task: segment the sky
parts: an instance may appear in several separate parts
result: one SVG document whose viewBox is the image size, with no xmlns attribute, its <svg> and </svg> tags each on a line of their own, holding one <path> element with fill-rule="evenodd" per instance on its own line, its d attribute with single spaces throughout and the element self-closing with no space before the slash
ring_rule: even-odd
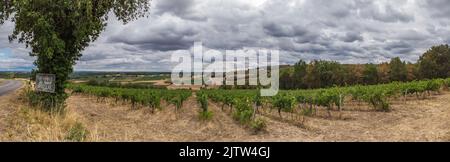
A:
<svg viewBox="0 0 450 162">
<path fill-rule="evenodd" d="M 80 71 L 169 71 L 175 64 L 169 60 L 173 53 L 192 53 L 194 42 L 202 42 L 205 49 L 211 49 L 223 51 L 256 48 L 276 49 L 280 50 L 280 64 L 293 64 L 300 59 L 309 61 L 317 59 L 338 61 L 342 63 L 379 63 L 387 61 L 394 57 L 399 57 L 404 61 L 416 62 L 420 55 L 432 46 L 442 44 L 450 44 L 450 6 L 447 0 L 292 0 L 153 0 L 150 16 L 125 24 L 110 16 L 108 25 L 99 38 L 84 51 L 82 57 L 74 69 Z M 14 25 L 11 21 L 0 26 L 0 70 L 25 70 L 33 68 L 33 58 L 28 56 L 29 50 L 22 44 L 8 42 L 8 35 L 12 33 Z"/>
</svg>

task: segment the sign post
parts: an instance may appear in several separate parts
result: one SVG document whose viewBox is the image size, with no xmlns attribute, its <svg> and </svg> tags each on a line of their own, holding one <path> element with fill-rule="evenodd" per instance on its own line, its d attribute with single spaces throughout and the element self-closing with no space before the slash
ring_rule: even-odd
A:
<svg viewBox="0 0 450 162">
<path fill-rule="evenodd" d="M 36 77 L 36 91 L 41 92 L 55 93 L 55 82 L 56 76 L 53 74 L 37 74 Z"/>
</svg>

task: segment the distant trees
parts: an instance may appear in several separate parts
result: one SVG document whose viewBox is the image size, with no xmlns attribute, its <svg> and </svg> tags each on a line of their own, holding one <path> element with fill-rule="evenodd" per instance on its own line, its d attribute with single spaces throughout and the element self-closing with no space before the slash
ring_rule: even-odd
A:
<svg viewBox="0 0 450 162">
<path fill-rule="evenodd" d="M 417 64 L 411 63 L 409 61 L 406 65 L 407 69 L 407 80 L 410 81 L 419 79 L 418 67 Z"/>
<path fill-rule="evenodd" d="M 388 83 L 394 81 L 409 81 L 421 79 L 445 78 L 450 77 L 450 48 L 447 44 L 433 47 L 421 56 L 417 64 L 402 61 L 399 57 L 393 58 L 388 62 L 377 64 L 367 64 L 363 65 L 359 64 L 341 64 L 335 61 L 315 60 L 308 63 L 303 60 L 298 61 L 294 66 L 282 69 L 280 80 L 280 88 L 285 89 L 294 89 L 321 88 L 335 86 L 342 86 L 360 84 L 373 84 Z"/>
<path fill-rule="evenodd" d="M 426 79 L 437 78 L 442 78 L 449 77 L 450 75 L 450 49 L 448 45 L 440 45 L 438 46 L 434 46 L 421 56 L 418 62 L 418 72 L 420 76 L 420 78 Z"/>
<path fill-rule="evenodd" d="M 292 74 L 292 69 L 290 68 L 286 69 L 283 69 L 280 73 L 280 79 L 279 79 L 281 83 L 283 83 L 284 84 L 280 84 L 280 88 L 283 89 L 291 89 L 296 88 L 295 85 L 296 84 L 297 84 L 294 80 L 294 78 L 292 76 L 293 72 Z"/>
<path fill-rule="evenodd" d="M 343 75 L 342 73 L 343 81 L 342 79 L 343 84 L 341 85 L 351 85 L 360 84 L 364 84 L 364 74 L 365 66 L 360 64 L 346 64 L 342 66 Z"/>
<path fill-rule="evenodd" d="M 366 64 L 363 73 L 363 82 L 367 84 L 375 84 L 379 82 L 378 71 L 378 69 L 376 65 L 372 64 Z"/>
<path fill-rule="evenodd" d="M 397 58 L 392 58 L 389 65 L 389 75 L 390 81 L 406 81 L 407 79 L 407 72 L 406 63 L 401 61 L 399 57 L 395 57 Z"/>
<path fill-rule="evenodd" d="M 307 75 L 307 70 L 308 66 L 306 62 L 302 60 L 299 60 L 294 66 L 294 70 L 293 79 L 294 77 L 293 81 L 295 82 L 295 88 L 307 88 L 308 85 L 306 83 L 304 79 Z"/>
<path fill-rule="evenodd" d="M 346 70 L 342 65 L 337 62 L 333 61 L 317 60 L 313 61 L 309 64 L 302 60 L 301 60 L 295 64 L 293 68 L 287 68 L 282 70 L 280 76 L 280 88 L 285 89 L 298 89 L 313 88 L 328 87 L 336 85 L 344 85 L 345 83 L 344 79 L 346 75 Z"/>
<path fill-rule="evenodd" d="M 308 85 L 309 88 L 313 88 L 328 87 L 335 85 L 341 85 L 342 83 L 343 70 L 342 65 L 337 62 L 333 61 L 317 60 L 313 61 L 312 61 L 308 67 L 308 72 L 306 78 Z"/>
<path fill-rule="evenodd" d="M 390 67 L 388 62 L 385 62 L 378 65 L 378 71 L 379 83 L 389 83 L 390 81 L 389 72 Z"/>
</svg>

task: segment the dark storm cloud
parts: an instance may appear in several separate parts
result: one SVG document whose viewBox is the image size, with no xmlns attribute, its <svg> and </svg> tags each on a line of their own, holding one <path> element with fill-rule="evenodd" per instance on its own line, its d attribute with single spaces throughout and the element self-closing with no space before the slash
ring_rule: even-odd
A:
<svg viewBox="0 0 450 162">
<path fill-rule="evenodd" d="M 423 6 L 427 8 L 429 8 L 429 11 L 433 17 L 439 17 L 449 19 L 450 12 L 450 8 L 449 1 L 447 0 L 432 0 L 424 1 L 426 0 L 422 1 L 421 1 Z"/>
<path fill-rule="evenodd" d="M 430 35 L 425 33 L 426 32 L 421 32 L 414 30 L 407 30 L 397 33 L 396 34 L 398 39 L 404 40 L 407 41 L 417 41 L 430 39 Z"/>
<path fill-rule="evenodd" d="M 342 41 L 347 42 L 363 41 L 364 40 L 363 36 L 359 33 L 351 32 L 347 32 L 345 36 L 341 38 Z"/>
<path fill-rule="evenodd" d="M 165 0 L 161 1 L 157 1 L 156 4 L 156 10 L 159 14 L 167 12 L 172 13 L 179 16 L 187 14 L 189 14 L 191 7 L 196 4 L 194 4 L 194 0 Z"/>
<path fill-rule="evenodd" d="M 368 7 L 362 12 L 363 16 L 376 20 L 384 22 L 409 22 L 414 20 L 414 17 L 411 15 L 407 14 L 395 9 L 393 6 L 389 5 L 385 6 L 384 11 L 372 5 L 373 6 Z"/>
<path fill-rule="evenodd" d="M 111 35 L 107 40 L 108 43 L 122 43 L 133 46 L 137 47 L 139 49 L 146 50 L 169 51 L 182 49 L 186 49 L 190 47 L 195 39 L 195 36 L 200 32 L 193 28 L 186 26 L 179 25 L 176 20 L 171 21 L 165 21 L 148 28 L 142 28 L 136 30 L 134 26 L 123 30 L 117 35 Z M 136 24 L 147 25 L 140 22 Z M 136 48 L 131 50 L 137 50 Z"/>
<path fill-rule="evenodd" d="M 198 21 L 206 21 L 206 17 L 196 12 L 196 4 L 197 4 L 195 0 L 160 0 L 155 2 L 156 4 L 155 13 L 160 15 L 163 14 L 168 13 L 186 19 Z"/>
<path fill-rule="evenodd" d="M 124 43 L 130 45 L 134 45 L 141 49 L 146 50 L 150 50 L 169 51 L 189 48 L 192 44 L 192 40 L 189 39 L 184 36 L 190 36 L 188 35 L 183 35 L 183 33 L 167 33 L 163 32 L 165 33 L 159 33 L 156 36 L 147 38 L 148 39 L 137 39 L 122 37 L 115 37 L 110 39 L 109 41 L 112 42 L 119 42 Z M 190 33 L 185 33 L 188 34 L 192 34 Z"/>
<path fill-rule="evenodd" d="M 273 23 L 265 23 L 267 24 L 263 24 L 264 32 L 265 30 L 266 34 L 276 37 L 293 37 L 302 36 L 308 33 L 309 32 L 302 27 L 298 26 L 294 26 L 284 25 Z"/>
<path fill-rule="evenodd" d="M 86 54 L 79 60 L 81 61 L 94 61 L 103 60 L 108 58 L 108 54 L 100 53 L 96 53 L 95 55 L 91 54 L 93 55 Z"/>
<path fill-rule="evenodd" d="M 411 45 L 405 42 L 401 41 L 397 41 L 392 43 L 391 43 L 387 45 L 384 49 L 390 51 L 388 50 L 398 49 L 411 48 Z"/>
</svg>

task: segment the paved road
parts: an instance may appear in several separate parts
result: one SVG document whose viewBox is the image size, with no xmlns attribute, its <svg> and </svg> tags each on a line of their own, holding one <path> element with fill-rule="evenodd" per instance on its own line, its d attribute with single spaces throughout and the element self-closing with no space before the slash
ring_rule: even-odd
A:
<svg viewBox="0 0 450 162">
<path fill-rule="evenodd" d="M 21 81 L 13 80 L 5 80 L 1 83 L 0 84 L 0 96 L 7 94 L 14 91 L 15 90 L 21 87 L 23 83 Z"/>
</svg>

